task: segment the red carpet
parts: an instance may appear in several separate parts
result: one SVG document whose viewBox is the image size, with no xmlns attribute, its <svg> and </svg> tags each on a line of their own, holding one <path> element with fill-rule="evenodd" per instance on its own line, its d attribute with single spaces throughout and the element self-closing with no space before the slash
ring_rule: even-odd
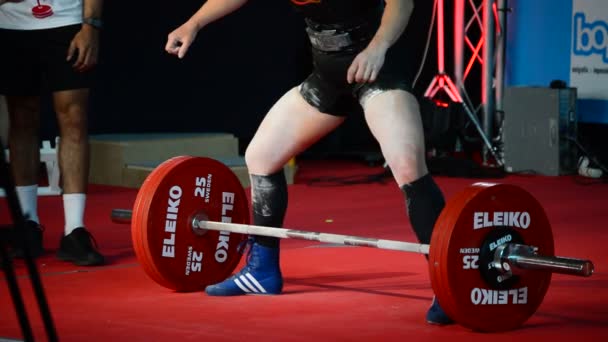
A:
<svg viewBox="0 0 608 342">
<path fill-rule="evenodd" d="M 137 264 L 131 245 L 129 227 L 112 223 L 109 218 L 111 208 L 130 208 L 135 198 L 136 190 L 91 185 L 87 209 L 87 223 L 110 264 L 96 268 L 77 267 L 56 260 L 52 255 L 57 247 L 63 223 L 60 197 L 43 197 L 39 204 L 40 217 L 46 227 L 45 243 L 48 253 L 38 263 L 59 336 L 61 341 L 171 341 L 176 340 L 243 341 L 249 338 L 276 341 L 415 341 L 450 339 L 460 341 L 505 340 L 570 340 L 580 339 L 602 341 L 608 339 L 608 276 L 606 269 L 608 235 L 604 231 L 608 217 L 608 188 L 607 184 L 581 185 L 572 177 L 510 176 L 497 181 L 523 186 L 542 203 L 552 224 L 557 255 L 592 259 L 596 266 L 596 273 L 590 278 L 555 275 L 548 293 L 538 311 L 519 330 L 497 334 L 480 334 L 459 326 L 436 327 L 425 324 L 424 315 L 432 296 L 424 258 L 415 254 L 363 248 L 322 246 L 312 242 L 283 240 L 282 266 L 285 279 L 284 295 L 271 297 L 252 296 L 233 298 L 212 298 L 201 293 L 175 294 L 152 282 Z M 410 241 L 415 239 L 407 222 L 402 195 L 390 178 L 383 185 L 378 182 L 335 187 L 328 183 L 306 184 L 317 177 L 341 177 L 376 173 L 381 170 L 347 162 L 316 162 L 304 161 L 299 163 L 296 185 L 290 186 L 290 205 L 286 220 L 286 227 Z M 0 279 L 0 338 L 20 339 L 21 333 L 4 279 Z M 16 267 L 36 336 L 40 341 L 46 339 L 23 263 L 17 262 Z M 437 177 L 437 181 L 448 198 L 476 179 Z M 7 207 L 2 204 L 0 211 L 1 223 L 8 223 Z"/>
</svg>

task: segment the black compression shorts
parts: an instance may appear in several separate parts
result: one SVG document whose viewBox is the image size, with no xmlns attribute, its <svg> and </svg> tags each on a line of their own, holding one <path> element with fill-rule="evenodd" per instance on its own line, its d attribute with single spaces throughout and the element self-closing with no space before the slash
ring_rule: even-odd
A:
<svg viewBox="0 0 608 342">
<path fill-rule="evenodd" d="M 70 61 L 66 61 L 69 44 L 81 27 L 80 24 L 50 29 L 34 30 L 12 30 L 0 29 L 0 41 L 4 47 L 0 55 L 0 64 L 2 71 L 0 78 L 0 94 L 7 95 L 35 96 L 47 91 L 55 91 L 90 88 L 92 79 L 93 71 L 79 72 L 73 66 L 76 58 Z"/>
<path fill-rule="evenodd" d="M 347 83 L 347 72 L 352 62 L 357 55 L 367 44 L 373 35 L 374 30 L 365 39 L 358 39 L 356 44 L 342 51 L 332 52 L 322 51 L 312 46 L 313 72 L 305 79 L 300 88 L 300 92 L 306 101 L 323 113 L 339 116 L 346 116 L 353 110 L 353 106 L 358 106 L 362 98 L 376 92 L 380 91 L 399 89 L 411 92 L 411 65 L 405 44 L 404 39 L 400 40 L 388 50 L 384 63 L 374 83 L 352 84 Z"/>
</svg>

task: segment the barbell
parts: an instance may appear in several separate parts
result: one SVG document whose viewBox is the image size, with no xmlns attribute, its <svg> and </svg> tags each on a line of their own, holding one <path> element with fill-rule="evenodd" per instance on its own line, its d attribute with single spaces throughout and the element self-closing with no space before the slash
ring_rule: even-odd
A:
<svg viewBox="0 0 608 342">
<path fill-rule="evenodd" d="M 216 160 L 200 157 L 181 156 L 167 160 L 149 174 L 139 190 L 132 210 L 112 209 L 111 218 L 116 223 L 131 223 L 131 233 L 136 257 L 147 275 L 162 286 L 180 292 L 197 291 L 228 278 L 239 263 L 247 235 L 252 235 L 309 240 L 342 245 L 368 247 L 424 254 L 428 254 L 430 278 L 434 292 L 446 313 L 458 323 L 473 330 L 490 332 L 515 329 L 523 324 L 539 307 L 548 289 L 553 272 L 587 277 L 593 275 L 594 265 L 590 260 L 554 256 L 553 236 L 548 219 L 542 207 L 531 194 L 517 186 L 508 184 L 476 183 L 467 187 L 448 201 L 436 222 L 430 245 L 391 240 L 280 228 L 258 226 L 249 224 L 249 209 L 246 194 L 238 179 L 227 166 Z"/>
</svg>

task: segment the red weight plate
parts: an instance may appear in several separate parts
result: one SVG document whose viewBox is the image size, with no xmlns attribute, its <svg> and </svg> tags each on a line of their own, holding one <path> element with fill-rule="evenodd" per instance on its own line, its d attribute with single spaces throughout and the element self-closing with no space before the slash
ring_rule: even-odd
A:
<svg viewBox="0 0 608 342">
<path fill-rule="evenodd" d="M 238 179 L 227 166 L 213 159 L 197 157 L 177 157 L 167 161 L 153 171 L 142 185 L 136 199 L 132 217 L 132 235 L 137 256 L 147 274 L 162 286 L 178 291 L 196 291 L 204 289 L 207 285 L 222 281 L 229 276 L 240 261 L 241 254 L 237 249 L 248 236 L 228 232 L 208 231 L 202 235 L 193 231 L 192 220 L 195 215 L 204 214 L 212 221 L 221 221 L 245 224 L 249 223 L 249 213 L 246 195 Z"/>
<path fill-rule="evenodd" d="M 500 289 L 485 281 L 479 268 L 488 266 L 479 264 L 479 252 L 485 239 L 492 230 L 506 227 L 521 237 L 526 245 L 538 247 L 538 255 L 554 256 L 553 238 L 548 219 L 542 207 L 533 196 L 521 188 L 514 185 L 479 183 L 466 189 L 452 198 L 447 204 L 438 220 L 432 237 L 429 258 L 430 275 L 434 291 L 442 307 L 450 317 L 460 324 L 473 330 L 489 332 L 511 330 L 521 326 L 539 307 L 548 289 L 552 274 L 547 271 L 525 271 L 508 288 Z"/>
<path fill-rule="evenodd" d="M 140 264 L 146 273 L 156 282 L 165 287 L 172 288 L 171 284 L 165 280 L 151 263 L 152 259 L 144 247 L 144 232 L 141 228 L 141 223 L 142 217 L 146 212 L 144 208 L 149 205 L 149 201 L 153 198 L 151 196 L 135 202 L 134 209 L 132 213 L 131 224 L 132 240 L 135 252 Z M 147 185 L 148 183 L 157 185 L 159 180 L 166 175 L 168 170 L 172 168 L 175 164 L 189 158 L 188 156 L 179 156 L 170 159 L 162 163 L 151 172 L 145 180 L 141 187 L 151 188 L 155 185 Z"/>
<path fill-rule="evenodd" d="M 445 246 L 447 240 L 449 239 L 452 228 L 455 224 L 461 209 L 457 204 L 466 202 L 466 199 L 470 197 L 472 192 L 477 190 L 477 188 L 470 186 L 449 199 L 445 207 L 442 211 L 435 225 L 431 239 L 429 255 L 429 262 L 431 283 L 433 287 L 435 295 L 441 299 L 441 304 L 442 308 L 450 318 L 455 316 L 451 309 L 450 301 L 446 302 L 445 295 L 443 294 L 442 287 L 446 282 L 443 278 L 446 275 L 439 271 L 441 270 L 439 260 L 445 260 L 447 252 L 447 248 L 435 248 L 435 246 Z"/>
<path fill-rule="evenodd" d="M 144 256 L 142 259 L 142 264 L 147 273 L 156 281 L 163 286 L 181 291 L 188 291 L 197 290 L 207 285 L 208 284 L 197 285 L 196 276 L 188 276 L 185 284 L 180 283 L 180 280 L 167 275 L 164 266 L 159 267 L 156 263 L 156 261 L 150 248 L 150 237 L 155 235 L 150 235 L 149 231 L 150 225 L 143 226 L 139 223 L 148 219 L 149 217 L 149 208 L 151 208 L 155 199 L 152 193 L 148 196 L 143 196 L 141 201 L 136 201 L 137 214 L 134 212 L 134 236 L 138 236 L 137 231 L 139 233 L 141 244 L 140 253 Z M 155 173 L 150 175 L 141 189 L 150 189 L 153 191 L 171 174 L 182 174 L 176 168 L 183 167 L 182 163 L 186 161 L 184 158 L 175 158 L 160 166 Z M 204 267 L 207 271 L 204 275 L 205 282 L 212 283 L 223 279 L 226 276 L 220 276 L 217 269 L 221 269 L 223 267 L 227 267 L 226 272 L 230 273 L 234 268 L 239 259 L 235 259 L 233 265 L 227 260 L 216 267 L 205 267 L 205 262 L 209 263 L 209 260 L 203 261 L 200 266 L 194 263 L 193 270 L 198 270 Z M 219 232 L 210 232 L 207 234 L 216 234 L 218 245 L 214 245 L 213 253 L 218 252 L 216 253 L 221 262 L 227 256 L 224 252 L 225 248 L 225 237 L 222 237 L 221 242 L 219 239 Z M 214 164 L 221 169 L 214 172 L 220 175 L 227 171 L 229 175 L 233 176 L 231 172 L 221 164 Z M 204 258 L 205 253 L 193 249 L 193 258 L 196 258 L 202 255 Z M 204 170 L 210 166 L 205 164 L 203 165 L 188 165 L 191 167 Z M 213 196 L 208 199 L 212 204 L 205 205 L 213 210 L 216 206 L 212 203 L 216 198 Z M 244 223 L 245 221 L 237 219 L 241 212 L 237 212 L 236 216 L 233 213 L 233 222 L 237 222 Z M 223 177 L 211 177 L 219 184 L 223 182 Z M 208 280 L 208 278 L 218 274 L 219 280 Z M 233 180 L 237 182 L 237 190 L 243 191 L 237 179 Z M 203 208 L 206 214 L 210 214 L 212 212 L 208 212 L 208 208 Z M 237 240 L 236 234 L 231 238 L 234 243 L 236 238 Z M 180 208 L 181 212 L 185 212 L 181 208 L 183 208 L 183 204 L 180 203 Z M 184 200 L 180 199 L 180 202 L 190 200 L 186 197 Z M 189 261 L 192 263 L 197 261 L 195 260 L 187 260 L 185 264 Z M 178 244 L 174 247 L 179 250 L 180 244 Z M 184 275 L 187 273 L 191 274 L 191 271 L 184 271 Z M 209 215 L 211 220 L 214 220 L 213 215 Z M 235 242 L 241 243 L 242 239 Z M 167 248 L 172 248 L 170 243 Z M 218 163 L 214 161 L 209 161 L 212 163 Z M 227 252 L 232 252 L 229 248 Z M 245 213 L 247 210 L 245 204 Z M 206 235 L 205 238 L 206 238 L 211 235 Z M 143 190 L 139 192 L 147 191 L 148 190 Z M 199 208 L 196 213 L 200 212 Z M 220 185 L 214 187 L 219 188 Z M 235 198 L 239 198 L 238 194 Z M 168 206 L 168 202 L 164 206 Z M 188 160 L 191 158 L 187 156 Z M 220 249 L 216 251 L 217 247 Z M 244 218 L 247 219 L 248 215 Z M 199 273 L 197 276 L 201 276 Z M 210 244 L 207 248 L 209 249 Z"/>
<path fill-rule="evenodd" d="M 153 196 L 145 196 L 135 202 L 134 209 L 132 215 L 132 236 L 134 248 L 139 261 L 145 272 L 156 282 L 162 286 L 172 289 L 176 287 L 161 274 L 153 264 L 154 260 L 146 247 L 147 244 L 146 239 L 145 230 L 147 226 L 139 224 L 146 214 Z M 152 189 L 159 183 L 176 164 L 188 159 L 192 157 L 186 156 L 179 156 L 170 159 L 161 164 L 150 173 L 142 185 L 140 194 L 143 188 Z"/>
</svg>

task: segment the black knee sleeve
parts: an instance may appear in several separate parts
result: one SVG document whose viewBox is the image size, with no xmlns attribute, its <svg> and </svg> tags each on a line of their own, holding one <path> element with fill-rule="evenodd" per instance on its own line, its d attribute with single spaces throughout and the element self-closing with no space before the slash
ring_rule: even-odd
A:
<svg viewBox="0 0 608 342">
<path fill-rule="evenodd" d="M 282 227 L 284 218 L 287 208 L 288 197 L 287 192 L 287 184 L 283 169 L 269 176 L 251 175 L 253 217 L 254 225 L 273 227 Z M 255 241 L 263 246 L 275 248 L 279 246 L 279 238 L 260 236 L 256 236 Z"/>
<path fill-rule="evenodd" d="M 411 183 L 404 185 L 401 188 L 406 197 L 406 205 L 409 218 L 414 231 L 420 243 L 429 244 L 435 223 L 445 205 L 443 194 L 435 182 L 430 174 L 428 174 Z"/>
</svg>

